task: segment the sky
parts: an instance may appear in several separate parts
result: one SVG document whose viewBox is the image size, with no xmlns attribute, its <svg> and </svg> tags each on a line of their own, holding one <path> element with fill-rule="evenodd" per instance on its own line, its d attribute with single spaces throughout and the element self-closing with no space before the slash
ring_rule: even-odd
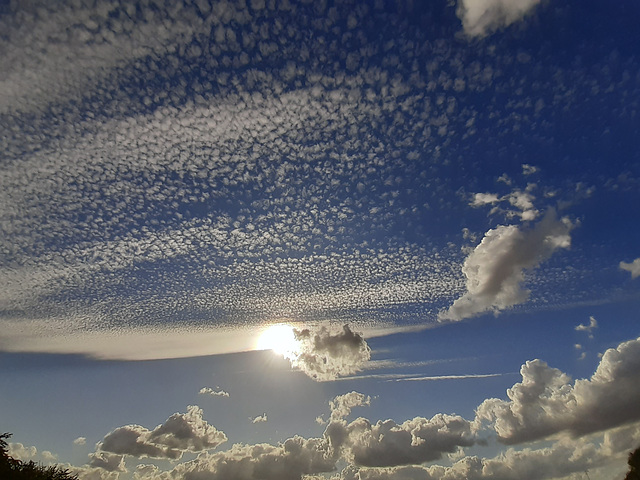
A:
<svg viewBox="0 0 640 480">
<path fill-rule="evenodd" d="M 125 1 L 0 1 L 0 432 L 12 432 L 10 451 L 15 458 L 62 465 L 84 480 L 337 480 L 623 479 L 629 452 L 640 446 L 640 135 L 640 4 L 634 1 L 560 0 L 353 0 Z"/>
</svg>

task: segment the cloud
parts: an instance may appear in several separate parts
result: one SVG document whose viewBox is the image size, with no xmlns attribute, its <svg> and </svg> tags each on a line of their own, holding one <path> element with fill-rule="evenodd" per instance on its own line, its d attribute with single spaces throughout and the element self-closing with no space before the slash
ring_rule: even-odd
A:
<svg viewBox="0 0 640 480">
<path fill-rule="evenodd" d="M 629 271 L 630 272 L 633 279 L 637 278 L 640 274 L 640 258 L 636 258 L 633 262 L 629 263 L 622 261 L 619 263 L 619 267 L 623 270 Z"/>
<path fill-rule="evenodd" d="M 467 374 L 465 375 L 449 375 L 427 376 L 422 376 L 405 378 L 401 378 L 395 379 L 396 382 L 409 381 L 428 381 L 451 380 L 470 379 L 489 378 L 501 376 L 504 374 Z"/>
<path fill-rule="evenodd" d="M 229 397 L 229 393 L 223 390 L 215 390 L 210 387 L 204 387 L 200 389 L 199 394 L 205 395 L 218 396 Z M 218 388 L 220 387 L 215 387 Z"/>
<path fill-rule="evenodd" d="M 324 326 L 314 329 L 294 329 L 294 335 L 298 345 L 296 351 L 287 355 L 293 367 L 298 368 L 313 379 L 320 381 L 332 380 L 340 376 L 349 375 L 360 371 L 371 356 L 371 350 L 367 343 L 361 335 L 352 331 L 349 326 L 345 325 L 340 330 L 335 329 Z"/>
<path fill-rule="evenodd" d="M 331 420 L 337 420 L 342 419 L 350 414 L 352 408 L 360 406 L 366 406 L 370 405 L 371 399 L 370 397 L 358 392 L 353 391 L 346 394 L 337 396 L 332 400 L 330 402 L 331 416 Z"/>
<path fill-rule="evenodd" d="M 594 329 L 598 328 L 598 324 L 596 319 L 592 316 L 590 316 L 589 319 L 589 325 L 581 324 L 577 325 L 575 328 L 576 331 L 583 331 L 588 333 L 591 334 Z"/>
<path fill-rule="evenodd" d="M 513 444 L 536 440 L 564 432 L 576 437 L 628 424 L 640 420 L 640 383 L 637 378 L 640 367 L 640 338 L 619 344 L 617 348 L 608 349 L 603 355 L 599 365 L 590 379 L 580 379 L 572 383 L 569 376 L 539 360 L 527 361 L 521 368 L 522 381 L 507 390 L 508 400 L 494 399 L 485 400 L 476 410 L 476 422 L 488 421 L 502 443 Z"/>
<path fill-rule="evenodd" d="M 247 445 L 237 444 L 227 451 L 212 454 L 206 453 L 200 455 L 192 461 L 177 465 L 171 473 L 171 478 L 184 478 L 188 480 L 197 480 L 201 479 L 214 480 L 300 480 L 303 475 L 334 471 L 337 460 L 333 454 L 330 447 L 324 439 L 315 438 L 307 439 L 295 436 L 276 446 L 265 444 Z"/>
<path fill-rule="evenodd" d="M 433 465 L 429 466 L 412 465 L 388 468 L 364 468 L 350 465 L 341 472 L 340 480 L 498 480 L 510 480 L 520 478 L 531 480 L 539 480 L 565 477 L 573 473 L 582 473 L 588 470 L 593 476 L 593 470 L 606 467 L 605 478 L 610 478 L 611 470 L 610 466 L 615 460 L 620 461 L 621 452 L 625 454 L 632 442 L 620 442 L 619 449 L 613 452 L 608 448 L 608 442 L 605 434 L 604 449 L 595 441 L 580 441 L 564 439 L 544 448 L 525 448 L 521 450 L 510 448 L 493 458 L 480 458 L 476 456 L 467 456 L 448 466 Z"/>
<path fill-rule="evenodd" d="M 138 425 L 129 425 L 117 428 L 106 436 L 98 445 L 98 451 L 109 452 L 122 455 L 129 455 L 137 457 L 147 457 L 179 459 L 185 451 L 195 452 L 215 448 L 227 440 L 226 435 L 207 423 L 202 417 L 202 409 L 197 406 L 189 406 L 185 414 L 177 413 L 172 415 L 162 424 L 151 430 Z"/>
<path fill-rule="evenodd" d="M 90 461 L 87 463 L 91 467 L 99 468 L 111 472 L 127 472 L 124 460 L 124 455 L 118 455 L 103 451 L 99 451 L 89 454 Z"/>
<path fill-rule="evenodd" d="M 258 423 L 266 423 L 267 421 L 267 417 L 266 413 L 262 413 L 264 414 L 257 416 L 251 420 L 253 424 Z"/>
<path fill-rule="evenodd" d="M 76 445 L 85 445 L 86 443 L 86 437 L 77 437 L 77 438 L 73 440 L 73 444 Z"/>
<path fill-rule="evenodd" d="M 334 448 L 340 449 L 347 460 L 358 465 L 380 467 L 423 463 L 441 458 L 443 454 L 457 451 L 459 446 L 472 446 L 475 442 L 470 422 L 457 415 L 438 414 L 429 419 L 418 417 L 398 424 L 392 420 L 379 421 L 374 424 L 364 418 L 359 418 L 348 424 L 343 421 L 332 421 L 327 428 L 325 434 Z"/>
<path fill-rule="evenodd" d="M 522 19 L 540 3 L 540 0 L 458 0 L 458 5 L 456 13 L 462 22 L 464 31 L 469 37 L 482 37 Z"/>
<path fill-rule="evenodd" d="M 521 288 L 525 270 L 535 268 L 560 248 L 569 248 L 571 239 L 569 234 L 573 226 L 567 218 L 557 219 L 555 209 L 549 209 L 543 219 L 530 229 L 522 229 L 514 225 L 498 227 L 487 232 L 481 242 L 469 255 L 464 262 L 462 270 L 466 278 L 467 292 L 455 301 L 449 309 L 439 315 L 439 320 L 459 320 L 477 315 L 489 310 L 496 313 L 507 308 L 524 302 L 528 297 L 528 291 Z"/>
</svg>

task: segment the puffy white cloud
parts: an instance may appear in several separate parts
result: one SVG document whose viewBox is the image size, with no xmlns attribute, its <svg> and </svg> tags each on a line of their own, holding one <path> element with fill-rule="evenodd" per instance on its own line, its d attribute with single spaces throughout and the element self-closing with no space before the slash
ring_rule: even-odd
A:
<svg viewBox="0 0 640 480">
<path fill-rule="evenodd" d="M 267 417 L 266 413 L 262 413 L 264 414 L 254 417 L 256 418 L 251 419 L 252 423 L 266 423 L 267 421 Z"/>
<path fill-rule="evenodd" d="M 528 361 L 521 368 L 522 381 L 507 390 L 508 400 L 494 399 L 485 400 L 476 410 L 477 422 L 488 421 L 502 443 L 513 444 L 545 438 L 552 435 L 565 432 L 575 437 L 624 425 L 640 420 L 640 385 L 638 374 L 640 370 L 640 338 L 619 344 L 617 348 L 608 349 L 603 355 L 599 365 L 590 379 L 579 379 L 572 383 L 569 376 L 539 360 Z"/>
<path fill-rule="evenodd" d="M 328 425 L 325 435 L 335 449 L 340 450 L 348 460 L 358 465 L 379 467 L 423 463 L 441 458 L 443 454 L 455 452 L 459 446 L 469 446 L 475 444 L 475 437 L 471 429 L 471 423 L 460 416 L 438 414 L 430 419 L 419 417 L 398 424 L 392 420 L 379 421 L 374 424 L 364 418 L 359 418 L 348 424 L 344 421 L 333 421 Z"/>
<path fill-rule="evenodd" d="M 472 37 L 482 37 L 508 25 L 520 20 L 540 3 L 541 0 L 458 0 L 457 15 L 461 19 L 465 33 Z"/>
<path fill-rule="evenodd" d="M 496 203 L 500 201 L 500 199 L 497 194 L 491 193 L 475 193 L 470 205 L 476 207 Z"/>
<path fill-rule="evenodd" d="M 589 323 L 588 325 L 584 324 L 580 324 L 575 327 L 576 332 L 577 331 L 583 331 L 588 333 L 591 334 L 594 329 L 598 328 L 598 324 L 596 318 L 590 315 L 589 319 Z"/>
<path fill-rule="evenodd" d="M 223 390 L 215 390 L 210 387 L 204 387 L 200 389 L 199 394 L 206 395 L 216 396 L 229 397 L 229 393 Z"/>
<path fill-rule="evenodd" d="M 330 401 L 331 415 L 331 420 L 339 420 L 349 415 L 352 408 L 360 406 L 366 406 L 370 405 L 371 399 L 370 397 L 358 392 L 353 391 L 342 395 L 337 396 L 332 400 Z"/>
<path fill-rule="evenodd" d="M 573 226 L 567 218 L 558 219 L 554 210 L 550 209 L 541 221 L 530 229 L 523 229 L 514 225 L 498 227 L 487 232 L 481 242 L 467 257 L 462 268 L 466 281 L 467 292 L 455 301 L 449 309 L 438 316 L 442 320 L 459 320 L 477 315 L 488 310 L 496 312 L 523 302 L 528 298 L 528 291 L 521 288 L 525 270 L 534 268 L 560 248 L 569 248 L 571 239 L 569 234 Z"/>
<path fill-rule="evenodd" d="M 57 459 L 58 456 L 47 450 L 39 452 L 35 446 L 26 446 L 21 443 L 9 443 L 8 445 L 9 455 L 16 459 L 23 461 L 34 461 L 49 464 Z"/>
<path fill-rule="evenodd" d="M 73 440 L 73 444 L 76 445 L 85 445 L 86 443 L 86 437 L 77 437 L 77 438 Z"/>
<path fill-rule="evenodd" d="M 213 449 L 228 439 L 225 434 L 207 423 L 202 417 L 202 409 L 197 406 L 189 406 L 185 414 L 177 413 L 173 414 L 162 424 L 151 430 L 138 425 L 129 425 L 117 428 L 106 436 L 98 445 L 98 450 L 123 455 L 129 455 L 139 457 L 151 457 L 177 459 L 186 451 L 198 452 L 207 449 Z"/>
<path fill-rule="evenodd" d="M 177 465 L 171 473 L 172 478 L 183 478 L 187 480 L 300 480 L 303 475 L 334 471 L 337 459 L 333 454 L 331 449 L 325 440 L 316 438 L 306 439 L 296 436 L 276 446 L 265 444 L 247 445 L 237 444 L 227 451 L 210 454 L 206 453 L 198 456 L 195 460 Z"/>
<path fill-rule="evenodd" d="M 340 330 L 324 326 L 313 329 L 294 329 L 294 335 L 298 345 L 296 351 L 287 354 L 292 366 L 299 369 L 312 378 L 321 381 L 332 380 L 340 376 L 353 374 L 361 370 L 366 362 L 370 359 L 371 350 L 367 343 L 361 335 L 352 331 L 346 324 Z"/>
<path fill-rule="evenodd" d="M 623 261 L 620 262 L 619 267 L 624 270 L 629 271 L 634 279 L 640 276 L 640 258 L 636 258 L 633 262 L 629 263 L 627 263 Z"/>
<path fill-rule="evenodd" d="M 476 456 L 467 456 L 447 467 L 438 465 L 428 466 L 413 465 L 389 468 L 361 468 L 352 466 L 345 469 L 341 475 L 341 480 L 511 480 L 521 478 L 536 480 L 561 478 L 576 472 L 580 472 L 608 465 L 617 458 L 608 455 L 594 442 L 559 441 L 548 447 L 535 449 L 529 448 L 518 450 L 511 448 L 493 458 L 480 458 Z"/>
</svg>

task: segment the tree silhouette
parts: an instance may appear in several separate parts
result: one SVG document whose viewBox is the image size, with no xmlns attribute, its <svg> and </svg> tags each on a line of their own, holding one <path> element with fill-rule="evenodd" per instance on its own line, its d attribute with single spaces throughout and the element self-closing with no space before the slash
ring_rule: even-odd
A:
<svg viewBox="0 0 640 480">
<path fill-rule="evenodd" d="M 51 466 L 47 467 L 39 465 L 32 461 L 24 462 L 13 458 L 9 455 L 7 440 L 11 437 L 10 433 L 0 434 L 0 478 L 3 480 L 78 480 L 77 475 L 72 475 L 69 471 L 56 466 Z"/>
<path fill-rule="evenodd" d="M 640 480 L 640 446 L 637 449 L 629 454 L 628 460 L 629 470 L 624 480 Z"/>
</svg>

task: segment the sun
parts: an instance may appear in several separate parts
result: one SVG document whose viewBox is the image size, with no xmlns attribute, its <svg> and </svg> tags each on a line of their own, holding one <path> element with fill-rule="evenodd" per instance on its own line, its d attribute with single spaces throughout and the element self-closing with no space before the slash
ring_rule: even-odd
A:
<svg viewBox="0 0 640 480">
<path fill-rule="evenodd" d="M 286 357 L 294 354 L 298 347 L 298 342 L 295 337 L 293 328 L 291 325 L 283 324 L 276 324 L 267 327 L 261 334 L 257 343 L 257 349 L 262 350 L 271 350 L 280 355 Z"/>
</svg>

